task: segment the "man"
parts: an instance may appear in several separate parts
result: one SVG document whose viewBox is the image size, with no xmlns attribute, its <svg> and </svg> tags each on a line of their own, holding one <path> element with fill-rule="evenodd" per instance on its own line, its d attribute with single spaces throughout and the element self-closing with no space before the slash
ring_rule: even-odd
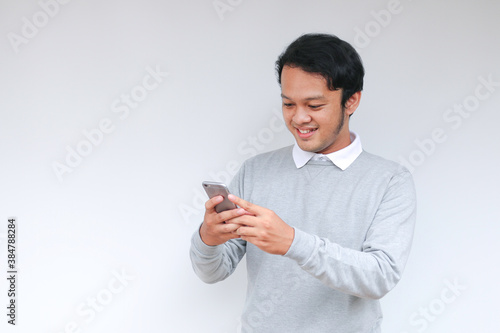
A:
<svg viewBox="0 0 500 333">
<path fill-rule="evenodd" d="M 229 199 L 240 207 L 217 214 L 214 207 L 223 200 L 220 196 L 207 200 L 204 221 L 192 239 L 191 258 L 195 272 L 206 283 L 218 282 L 229 276 L 246 253 L 248 278 L 247 297 L 242 318 L 243 332 L 380 332 L 382 314 L 378 300 L 393 288 L 400 279 L 410 250 L 415 220 L 415 193 L 411 174 L 402 166 L 363 151 L 359 136 L 349 130 L 349 119 L 360 103 L 364 71 L 359 55 L 350 45 L 334 36 L 321 34 L 307 34 L 294 41 L 277 60 L 276 67 L 282 94 L 284 121 L 296 140 L 295 145 L 253 157 L 245 162 L 231 183 Z"/>
</svg>

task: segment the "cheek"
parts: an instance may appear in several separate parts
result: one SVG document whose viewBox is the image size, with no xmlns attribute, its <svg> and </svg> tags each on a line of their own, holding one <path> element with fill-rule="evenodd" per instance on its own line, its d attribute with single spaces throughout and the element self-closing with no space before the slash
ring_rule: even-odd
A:
<svg viewBox="0 0 500 333">
<path fill-rule="evenodd" d="M 318 113 L 314 119 L 317 124 L 326 129 L 331 128 L 335 128 L 335 127 L 338 122 L 338 118 L 333 117 L 331 112 L 325 112 L 320 114 L 319 115 Z"/>
<path fill-rule="evenodd" d="M 283 114 L 283 119 L 284 121 L 287 125 L 288 126 L 291 121 L 293 117 L 293 113 L 287 110 L 284 110 L 282 114 Z"/>
</svg>

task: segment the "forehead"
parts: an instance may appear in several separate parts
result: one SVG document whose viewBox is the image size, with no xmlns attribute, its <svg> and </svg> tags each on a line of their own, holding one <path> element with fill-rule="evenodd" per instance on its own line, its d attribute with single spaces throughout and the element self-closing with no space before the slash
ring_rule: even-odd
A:
<svg viewBox="0 0 500 333">
<path fill-rule="evenodd" d="M 307 84 L 314 84 L 327 87 L 327 82 L 325 78 L 321 74 L 317 73 L 313 73 L 305 71 L 299 67 L 284 66 L 281 75 L 281 83 L 286 85 L 302 83 Z"/>
<path fill-rule="evenodd" d="M 321 97 L 326 98 L 335 96 L 341 91 L 337 90 L 332 91 L 328 89 L 327 80 L 320 74 L 307 72 L 297 67 L 284 66 L 281 76 L 281 82 L 282 98 L 302 100 L 318 99 Z"/>
</svg>

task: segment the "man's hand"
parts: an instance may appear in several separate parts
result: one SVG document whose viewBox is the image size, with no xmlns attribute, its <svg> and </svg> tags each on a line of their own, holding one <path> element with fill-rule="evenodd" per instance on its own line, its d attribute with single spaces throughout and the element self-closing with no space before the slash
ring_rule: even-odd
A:
<svg viewBox="0 0 500 333">
<path fill-rule="evenodd" d="M 242 214 L 227 221 L 231 226 L 238 225 L 238 227 L 232 232 L 236 235 L 240 236 L 240 238 L 253 244 L 267 253 L 283 255 L 288 251 L 293 241 L 295 232 L 293 228 L 284 222 L 279 216 L 269 209 L 256 205 L 230 194 L 227 198 L 240 207 Z"/>
<path fill-rule="evenodd" d="M 219 213 L 215 212 L 215 206 L 224 200 L 222 196 L 217 196 L 208 200 L 205 204 L 206 212 L 205 210 L 204 221 L 199 230 L 202 241 L 206 244 L 212 246 L 223 244 L 230 239 L 239 238 L 239 236 L 233 232 L 241 226 L 237 224 L 225 223 L 224 222 L 247 213 L 246 211 L 240 208 L 226 211 Z"/>
</svg>

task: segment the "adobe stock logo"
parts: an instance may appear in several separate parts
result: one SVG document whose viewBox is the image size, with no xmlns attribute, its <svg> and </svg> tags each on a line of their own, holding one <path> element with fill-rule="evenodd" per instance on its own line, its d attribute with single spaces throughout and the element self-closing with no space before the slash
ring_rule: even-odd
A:
<svg viewBox="0 0 500 333">
<path fill-rule="evenodd" d="M 60 12 L 61 5 L 65 5 L 72 0 L 40 0 L 38 3 L 41 9 L 34 13 L 30 19 L 24 16 L 21 20 L 22 22 L 22 26 L 19 34 L 12 32 L 7 33 L 7 37 L 15 53 L 19 53 L 21 45 L 26 44 L 31 40 L 37 36 L 41 29 L 45 27 L 49 22 L 53 18 Z"/>
<path fill-rule="evenodd" d="M 387 28 L 392 21 L 393 17 L 401 13 L 404 8 L 400 0 L 390 0 L 387 4 L 386 9 L 382 9 L 378 11 L 371 10 L 370 14 L 374 19 L 369 21 L 361 28 L 355 25 L 354 30 L 355 34 L 354 38 L 354 44 L 357 48 L 361 49 L 367 47 L 371 42 L 375 38 L 380 35 L 383 29 Z"/>
<path fill-rule="evenodd" d="M 226 12 L 231 12 L 243 2 L 243 0 L 214 0 L 213 3 L 214 8 L 218 15 L 221 21 L 223 21 L 225 17 L 224 17 Z"/>
<path fill-rule="evenodd" d="M 256 299 L 256 304 L 252 305 L 248 310 L 245 317 L 241 318 L 236 331 L 240 332 L 244 326 L 246 333 L 261 332 L 261 326 L 266 323 L 267 319 L 275 315 L 277 310 L 287 297 L 283 290 L 287 290 L 287 292 L 295 292 L 304 282 L 305 271 L 298 270 L 287 272 L 282 278 L 279 284 L 284 288 L 274 289 L 268 293 L 261 293 L 254 296 Z"/>
<path fill-rule="evenodd" d="M 61 183 L 64 175 L 72 173 L 84 160 L 88 156 L 103 142 L 105 137 L 113 132 L 116 127 L 112 119 L 105 117 L 98 122 L 97 127 L 90 129 L 85 129 L 81 132 L 84 138 L 78 141 L 75 146 L 66 145 L 66 156 L 63 162 L 55 161 L 52 162 L 52 168 L 54 173 Z M 129 93 L 123 93 L 111 103 L 110 108 L 112 112 L 119 115 L 119 119 L 123 121 L 129 117 L 132 110 L 137 109 L 144 100 L 148 97 L 149 93 L 158 88 L 170 73 L 162 71 L 158 65 L 153 69 L 151 66 L 146 67 L 146 73 L 141 82 L 133 87 Z"/>
<path fill-rule="evenodd" d="M 479 85 L 478 83 L 473 93 L 463 98 L 462 103 L 456 103 L 445 111 L 442 116 L 444 122 L 448 124 L 451 129 L 455 131 L 461 127 L 465 119 L 469 118 L 480 108 L 481 102 L 488 100 L 500 86 L 500 82 L 494 81 L 491 73 L 486 78 L 482 76 L 478 77 Z M 432 130 L 430 137 L 414 140 L 416 147 L 407 157 L 399 156 L 399 162 L 407 168 L 412 174 L 416 168 L 424 163 L 428 157 L 435 153 L 439 144 L 444 143 L 448 138 L 447 132 L 451 131 L 441 127 L 437 127 Z"/>
<path fill-rule="evenodd" d="M 437 320 L 438 317 L 444 313 L 451 304 L 457 301 L 457 300 L 467 288 L 467 286 L 460 284 L 456 277 L 453 282 L 447 279 L 443 281 L 445 286 L 441 291 L 438 297 L 433 299 L 425 306 L 420 307 L 419 309 L 411 314 L 409 320 L 410 325 L 419 333 L 427 330 L 431 323 Z M 407 331 L 402 333 L 408 333 Z"/>
<path fill-rule="evenodd" d="M 61 330 L 56 333 L 79 333 L 83 332 L 85 327 L 97 318 L 106 308 L 110 306 L 113 302 L 129 285 L 129 283 L 135 280 L 135 276 L 131 275 L 122 268 L 121 270 L 114 270 L 110 273 L 114 276 L 108 281 L 105 287 L 101 289 L 96 293 L 88 297 L 76 306 L 75 313 L 78 317 L 78 319 L 67 322 L 62 330 Z"/>
</svg>

